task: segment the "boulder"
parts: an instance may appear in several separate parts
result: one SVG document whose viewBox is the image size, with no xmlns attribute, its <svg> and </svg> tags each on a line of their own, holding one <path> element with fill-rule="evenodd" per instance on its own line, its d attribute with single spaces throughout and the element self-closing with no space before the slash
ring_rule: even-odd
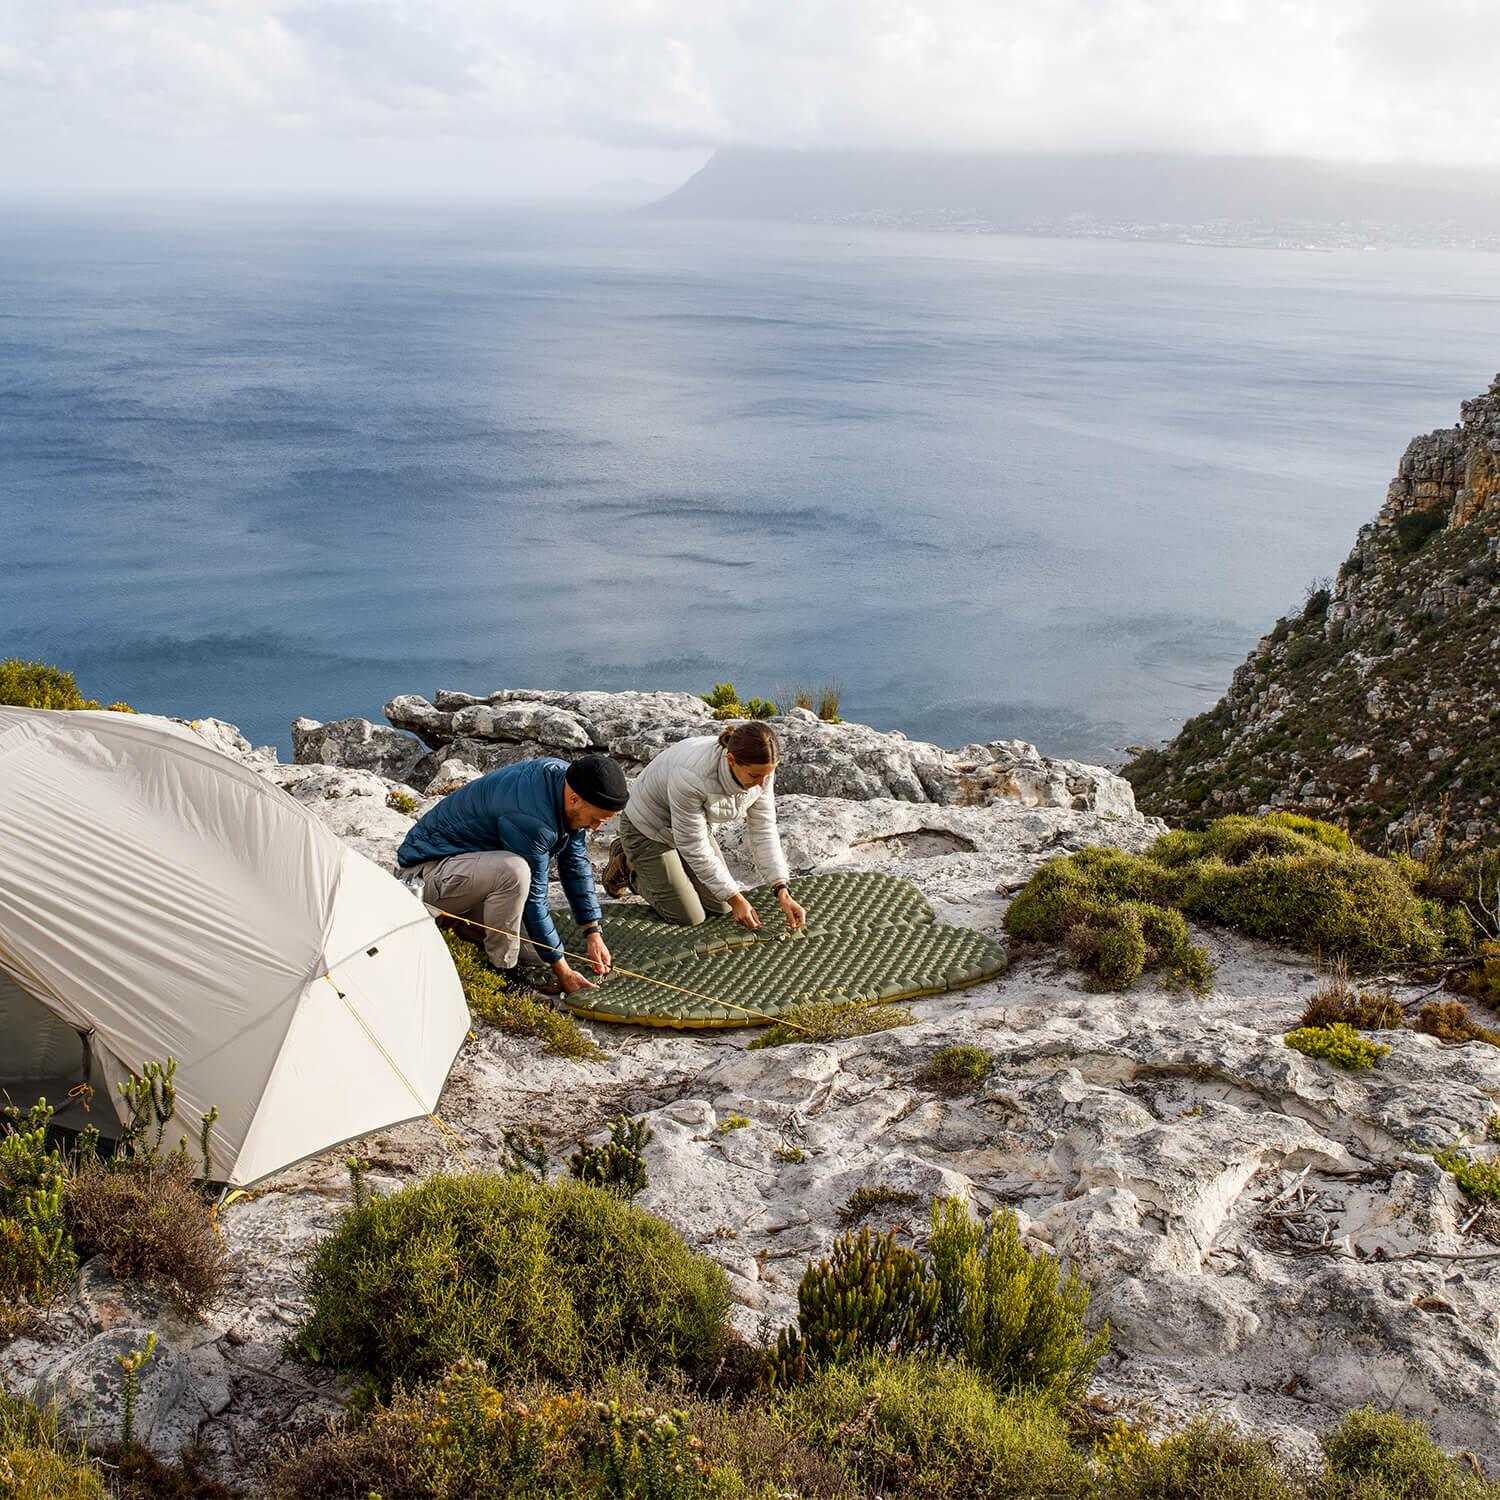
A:
<svg viewBox="0 0 1500 1500">
<path fill-rule="evenodd" d="M 453 713 L 439 710 L 420 695 L 406 694 L 397 696 L 384 705 L 383 712 L 388 721 L 398 729 L 412 732 L 430 748 L 437 748 L 454 739 Z"/>
<path fill-rule="evenodd" d="M 291 725 L 295 763 L 301 765 L 320 764 L 374 772 L 397 781 L 405 780 L 424 753 L 423 742 L 409 734 L 359 718 L 348 718 L 324 723 L 306 717 L 295 719 Z"/>
<path fill-rule="evenodd" d="M 54 1405 L 62 1425 L 80 1441 L 99 1446 L 122 1437 L 126 1380 L 119 1360 L 145 1348 L 151 1330 L 138 1326 L 118 1326 L 99 1333 L 55 1362 L 35 1384 L 31 1397 L 38 1405 Z M 159 1333 L 153 1356 L 139 1371 L 133 1421 L 135 1439 L 149 1447 L 158 1428 L 163 1426 L 186 1392 L 188 1375 L 184 1360 Z"/>
</svg>

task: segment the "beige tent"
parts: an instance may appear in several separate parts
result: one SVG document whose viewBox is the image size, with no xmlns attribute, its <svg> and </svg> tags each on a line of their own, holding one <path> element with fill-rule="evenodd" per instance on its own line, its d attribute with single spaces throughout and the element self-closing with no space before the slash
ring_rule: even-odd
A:
<svg viewBox="0 0 1500 1500">
<path fill-rule="evenodd" d="M 167 719 L 114 713 L 0 708 L 0 1086 L 20 1103 L 43 1092 L 54 1102 L 87 1077 L 96 1087 L 96 1115 L 129 1071 L 169 1056 L 177 1059 L 178 1121 L 195 1142 L 204 1111 L 217 1106 L 209 1151 L 215 1179 L 243 1185 L 332 1145 L 433 1109 L 469 1022 L 461 987 L 441 937 L 418 900 L 268 780 Z"/>
</svg>

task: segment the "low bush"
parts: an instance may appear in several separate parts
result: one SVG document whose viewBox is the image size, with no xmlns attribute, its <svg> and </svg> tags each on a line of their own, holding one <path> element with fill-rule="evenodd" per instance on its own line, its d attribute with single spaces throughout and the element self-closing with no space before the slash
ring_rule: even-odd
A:
<svg viewBox="0 0 1500 1500">
<path fill-rule="evenodd" d="M 960 1361 L 984 1376 L 996 1390 L 1033 1395 L 1061 1403 L 1081 1395 L 1108 1345 L 1107 1329 L 1090 1336 L 1083 1326 L 1090 1294 L 1085 1283 L 1047 1252 L 1032 1252 L 1022 1244 L 1014 1215 L 1007 1211 L 993 1216 L 987 1228 L 975 1222 L 958 1200 L 935 1202 L 927 1259 L 895 1243 L 892 1233 L 878 1238 L 867 1229 L 836 1239 L 830 1258 L 809 1265 L 798 1288 L 798 1327 L 782 1330 L 770 1364 L 774 1380 L 793 1385 L 823 1366 L 873 1354 L 904 1355 L 923 1352 Z"/>
<path fill-rule="evenodd" d="M 728 1298 L 724 1274 L 713 1262 L 691 1251 L 671 1227 L 607 1191 L 572 1181 L 542 1184 L 517 1174 L 442 1175 L 346 1211 L 332 1234 L 317 1247 L 306 1279 L 313 1311 L 296 1339 L 305 1357 L 369 1377 L 383 1390 L 398 1382 L 435 1378 L 460 1358 L 481 1358 L 500 1379 L 539 1377 L 572 1383 L 622 1362 L 636 1361 L 647 1371 L 671 1368 L 697 1369 L 712 1361 L 724 1343 Z"/>
<path fill-rule="evenodd" d="M 120 712 L 134 713 L 128 704 L 116 701 L 104 706 L 97 700 L 84 698 L 79 691 L 73 673 L 40 662 L 8 657 L 0 661 L 0 704 L 24 707 L 63 710 L 97 710 L 103 707 Z"/>
<path fill-rule="evenodd" d="M 647 1173 L 643 1151 L 653 1134 L 643 1120 L 620 1117 L 613 1122 L 609 1141 L 598 1147 L 581 1143 L 569 1161 L 570 1174 L 579 1181 L 611 1191 L 626 1201 L 632 1200 L 647 1186 Z"/>
<path fill-rule="evenodd" d="M 939 1049 L 916 1073 L 915 1082 L 921 1087 L 945 1094 L 956 1094 L 969 1091 L 984 1082 L 995 1066 L 994 1056 L 983 1048 L 968 1044 L 958 1044 Z"/>
<path fill-rule="evenodd" d="M 1433 1158 L 1440 1167 L 1452 1175 L 1460 1188 L 1470 1197 L 1482 1200 L 1495 1201 L 1500 1200 L 1500 1161 L 1474 1159 L 1460 1148 L 1454 1147 L 1433 1153 Z"/>
<path fill-rule="evenodd" d="M 475 1019 L 505 1033 L 540 1040 L 547 1054 L 579 1060 L 595 1060 L 605 1054 L 585 1033 L 572 1017 L 558 1012 L 543 1002 L 510 992 L 501 974 L 489 963 L 481 946 L 447 929 L 443 935 L 461 981 L 471 1013 Z"/>
<path fill-rule="evenodd" d="M 1422 1007 L 1413 1023 L 1413 1029 L 1433 1036 L 1447 1043 L 1457 1044 L 1477 1041 L 1493 1046 L 1500 1046 L 1500 1033 L 1479 1023 L 1462 1002 L 1430 1002 Z"/>
<path fill-rule="evenodd" d="M 1398 546 L 1401 553 L 1407 555 L 1415 554 L 1435 535 L 1443 529 L 1446 520 L 1444 511 L 1437 508 L 1428 508 L 1407 513 L 1396 519 L 1395 528 Z"/>
<path fill-rule="evenodd" d="M 1338 1426 L 1319 1436 L 1327 1467 L 1325 1493 L 1329 1500 L 1493 1500 L 1500 1495 L 1500 1485 L 1484 1481 L 1459 1461 L 1444 1453 L 1433 1441 L 1421 1422 L 1367 1407 L 1350 1413 Z"/>
<path fill-rule="evenodd" d="M 64 1215 L 65 1192 L 70 1179 L 70 1165 L 63 1151 L 47 1142 L 47 1128 L 53 1113 L 44 1100 L 24 1116 L 12 1108 L 0 1115 L 0 1339 L 5 1339 L 29 1327 L 35 1308 L 46 1306 L 70 1284 L 79 1266 Z"/>
<path fill-rule="evenodd" d="M 269 1486 L 273 1500 L 324 1500 L 330 1496 L 379 1496 L 383 1500 L 561 1500 L 711 1500 L 724 1492 L 698 1438 L 687 1429 L 686 1412 L 618 1401 L 590 1400 L 577 1393 L 515 1392 L 499 1388 L 478 1361 L 461 1361 L 438 1382 L 397 1394 L 360 1424 L 340 1423 L 324 1438 L 301 1451 L 283 1451 Z"/>
<path fill-rule="evenodd" d="M 936 1360 L 864 1358 L 854 1363 L 826 1367 L 804 1385 L 783 1395 L 775 1411 L 780 1422 L 822 1450 L 866 1493 L 899 1496 L 906 1500 L 1066 1500 L 1094 1495 L 1088 1462 L 1070 1446 L 1065 1421 L 1045 1402 L 1001 1398 L 979 1372 Z"/>
<path fill-rule="evenodd" d="M 100 1255 L 112 1275 L 144 1284 L 167 1294 L 185 1313 L 201 1314 L 219 1298 L 229 1277 L 230 1255 L 219 1233 L 210 1206 L 184 1158 L 170 1156 L 155 1163 L 121 1171 L 96 1160 L 83 1163 L 73 1180 L 66 1199 L 66 1217 L 76 1246 L 83 1256 Z"/>
<path fill-rule="evenodd" d="M 1392 1050 L 1387 1045 L 1371 1042 L 1348 1024 L 1337 1022 L 1325 1027 L 1302 1027 L 1289 1032 L 1284 1037 L 1285 1045 L 1310 1057 L 1322 1059 L 1350 1071 L 1367 1071 Z"/>
<path fill-rule="evenodd" d="M 753 719 L 769 719 L 778 713 L 778 705 L 771 700 L 754 697 L 742 701 L 731 682 L 716 683 L 710 692 L 701 695 L 712 711 L 713 718 L 720 720 Z"/>
<path fill-rule="evenodd" d="M 108 1493 L 98 1470 L 91 1464 L 83 1450 L 63 1439 L 55 1413 L 0 1390 L 0 1494 L 11 1500 L 107 1500 Z"/>
<path fill-rule="evenodd" d="M 759 1036 L 748 1044 L 750 1050 L 804 1042 L 824 1043 L 848 1039 L 913 1024 L 916 1018 L 908 1007 L 865 1000 L 842 1002 L 810 1002 L 789 1008 Z"/>
<path fill-rule="evenodd" d="M 1340 976 L 1309 998 L 1298 1024 L 1304 1028 L 1325 1028 L 1338 1023 L 1364 1030 L 1400 1029 L 1404 1023 L 1404 1013 L 1398 1000 L 1388 991 L 1375 989 L 1357 990 Z"/>
<path fill-rule="evenodd" d="M 1500 1009 L 1500 941 L 1484 940 L 1478 944 L 1474 965 L 1454 976 L 1452 987 L 1467 997 L 1485 1004 L 1494 1009 Z"/>
<path fill-rule="evenodd" d="M 1106 1500 L 1295 1500 L 1304 1492 L 1283 1473 L 1272 1445 L 1262 1439 L 1247 1436 L 1223 1421 L 1200 1417 L 1183 1429 L 1155 1441 L 1146 1439 L 1124 1443 L 1108 1455 L 1100 1488 Z"/>
<path fill-rule="evenodd" d="M 1170 980 L 1201 990 L 1212 980 L 1208 956 L 1189 942 L 1183 918 L 1222 926 L 1363 968 L 1399 962 L 1433 962 L 1451 948 L 1467 948 L 1467 922 L 1436 900 L 1419 894 L 1399 864 L 1357 851 L 1343 829 L 1297 814 L 1273 814 L 1262 817 L 1227 816 L 1200 832 L 1181 830 L 1161 836 L 1143 856 L 1094 847 L 1046 862 L 1011 903 L 1004 920 L 1008 933 L 1023 940 L 1065 943 L 1102 986 L 1121 989 L 1146 969 L 1161 968 Z"/>
</svg>

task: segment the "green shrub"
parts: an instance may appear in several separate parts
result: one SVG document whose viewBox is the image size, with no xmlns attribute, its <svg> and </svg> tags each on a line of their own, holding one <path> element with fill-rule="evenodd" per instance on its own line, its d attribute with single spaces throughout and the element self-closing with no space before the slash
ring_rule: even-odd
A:
<svg viewBox="0 0 1500 1500">
<path fill-rule="evenodd" d="M 44 1099 L 23 1116 L 12 1107 L 0 1114 L 0 1338 L 21 1331 L 29 1321 L 28 1307 L 47 1305 L 71 1283 L 79 1265 L 63 1212 L 71 1168 L 64 1153 L 47 1142 L 47 1130 L 53 1112 Z"/>
<path fill-rule="evenodd" d="M 442 1175 L 347 1211 L 313 1257 L 306 1282 L 313 1309 L 297 1340 L 307 1358 L 371 1377 L 384 1389 L 397 1380 L 432 1379 L 462 1357 L 483 1359 L 501 1380 L 535 1375 L 569 1383 L 623 1361 L 637 1360 L 647 1372 L 668 1367 L 698 1368 L 713 1358 L 723 1344 L 728 1299 L 724 1274 L 711 1260 L 693 1253 L 668 1225 L 604 1190 L 574 1182 L 540 1184 L 520 1175 Z"/>
<path fill-rule="evenodd" d="M 1432 1440 L 1422 1423 L 1368 1407 L 1349 1413 L 1338 1426 L 1322 1434 L 1319 1440 L 1326 1460 L 1329 1500 L 1485 1500 L 1500 1495 L 1500 1486 L 1483 1481 L 1460 1462 L 1446 1455 Z"/>
<path fill-rule="evenodd" d="M 1352 1071 L 1367 1071 L 1391 1050 L 1389 1046 L 1369 1041 L 1351 1026 L 1343 1023 L 1334 1023 L 1326 1027 L 1302 1027 L 1288 1032 L 1284 1038 L 1285 1045 L 1310 1057 L 1323 1059 L 1339 1067 Z"/>
<path fill-rule="evenodd" d="M 835 679 L 824 685 L 819 691 L 816 711 L 819 718 L 825 722 L 834 723 L 842 722 L 840 712 L 842 697 L 842 685 Z"/>
<path fill-rule="evenodd" d="M 1472 1158 L 1461 1149 L 1454 1147 L 1433 1153 L 1433 1158 L 1438 1165 L 1453 1176 L 1461 1189 L 1471 1197 L 1483 1200 L 1500 1200 L 1500 1161 L 1485 1161 Z"/>
<path fill-rule="evenodd" d="M 583 1031 L 572 1017 L 554 1011 L 550 1006 L 508 990 L 504 979 L 489 963 L 481 947 L 446 929 L 443 935 L 461 981 L 471 1013 L 476 1020 L 508 1034 L 539 1039 L 547 1054 L 579 1060 L 595 1060 L 605 1054 Z"/>
<path fill-rule="evenodd" d="M 1161 836 L 1144 856 L 1133 856 L 1118 850 L 1088 849 L 1044 863 L 1010 905 L 1004 922 L 1009 933 L 1024 940 L 1066 943 L 1101 984 L 1119 988 L 1145 968 L 1164 967 L 1169 977 L 1196 989 L 1205 988 L 1213 974 L 1206 955 L 1188 942 L 1182 917 L 1219 925 L 1361 967 L 1435 960 L 1464 941 L 1450 911 L 1414 890 L 1411 880 L 1395 862 L 1358 852 L 1341 828 L 1299 815 L 1272 814 L 1265 817 L 1227 816 L 1200 832 L 1181 830 Z"/>
<path fill-rule="evenodd" d="M 764 1032 L 748 1044 L 750 1050 L 796 1043 L 839 1041 L 913 1024 L 915 1018 L 909 1007 L 866 1000 L 841 1002 L 809 1002 L 789 1008 Z"/>
<path fill-rule="evenodd" d="M 64 1440 L 55 1413 L 11 1395 L 0 1387 L 0 1494 L 11 1500 L 107 1500 L 108 1493 L 100 1475 L 80 1448 Z"/>
<path fill-rule="evenodd" d="M 1031 1252 L 1022 1242 L 1015 1214 L 1007 1210 L 993 1215 L 986 1227 L 977 1224 L 958 1200 L 935 1203 L 929 1249 L 932 1271 L 940 1289 L 936 1333 L 936 1346 L 985 1374 L 998 1390 L 1033 1394 L 1060 1402 L 1081 1397 L 1109 1342 L 1107 1329 L 1088 1335 L 1084 1323 L 1090 1296 L 1088 1286 L 1071 1267 L 1064 1271 L 1058 1259 L 1045 1251 Z"/>
<path fill-rule="evenodd" d="M 418 807 L 418 799 L 411 793 L 398 788 L 393 788 L 388 792 L 386 800 L 387 806 L 408 817 L 415 817 Z"/>
<path fill-rule="evenodd" d="M 898 1496 L 905 1500 L 1084 1500 L 1095 1493 L 1087 1461 L 1069 1446 L 1066 1424 L 1047 1404 L 1000 1397 L 978 1372 L 935 1360 L 866 1358 L 854 1363 L 823 1368 L 812 1380 L 780 1397 L 776 1410 L 780 1423 L 829 1455 L 866 1493 Z"/>
<path fill-rule="evenodd" d="M 624 1402 L 591 1400 L 579 1394 L 501 1390 L 477 1361 L 460 1361 L 439 1382 L 398 1394 L 361 1423 L 344 1422 L 304 1450 L 283 1450 L 271 1481 L 272 1500 L 323 1500 L 329 1496 L 382 1496 L 389 1500 L 560 1500 L 560 1496 L 609 1500 L 709 1500 L 721 1492 L 698 1439 L 686 1429 L 686 1412 Z"/>
<path fill-rule="evenodd" d="M 1122 1444 L 1107 1459 L 1100 1494 L 1110 1500 L 1294 1500 L 1300 1493 L 1280 1470 L 1273 1447 L 1262 1439 L 1246 1436 L 1224 1422 L 1200 1417 L 1181 1430 L 1157 1441 L 1141 1440 Z"/>
<path fill-rule="evenodd" d="M 1103 988 L 1124 989 L 1147 969 L 1162 970 L 1167 981 L 1201 991 L 1209 986 L 1214 971 L 1205 951 L 1191 943 L 1182 913 L 1173 909 L 1179 899 L 1182 881 L 1176 872 L 1146 858 L 1110 848 L 1090 848 L 1046 862 L 1012 901 L 1004 920 L 1008 933 L 1026 941 L 1065 942 L 1076 959 Z"/>
<path fill-rule="evenodd" d="M 41 662 L 9 658 L 0 661 L 0 704 L 25 707 L 64 710 L 97 710 L 103 707 L 119 712 L 134 713 L 134 709 L 122 701 L 103 705 L 97 700 L 85 699 L 79 692 L 73 674 Z"/>
<path fill-rule="evenodd" d="M 968 1044 L 958 1044 L 939 1049 L 917 1073 L 915 1079 L 918 1086 L 942 1093 L 955 1094 L 969 1091 L 985 1081 L 996 1065 L 993 1056 L 983 1048 Z"/>
<path fill-rule="evenodd" d="M 749 719 L 768 719 L 775 716 L 779 710 L 776 703 L 768 699 L 753 697 L 742 701 L 731 682 L 716 683 L 709 693 L 701 695 L 712 711 L 712 717 L 718 720 Z"/>
<path fill-rule="evenodd" d="M 1089 1337 L 1083 1326 L 1090 1293 L 1085 1283 L 1046 1252 L 1032 1253 L 1022 1244 L 1013 1212 L 995 1214 L 986 1231 L 956 1199 L 935 1202 L 927 1259 L 895 1243 L 893 1233 L 875 1238 L 868 1229 L 836 1239 L 830 1258 L 809 1265 L 798 1288 L 799 1325 L 782 1331 L 772 1355 L 773 1378 L 793 1384 L 824 1365 L 881 1353 L 899 1355 L 926 1352 L 965 1362 L 1002 1392 L 1025 1393 L 1060 1402 L 1081 1395 L 1108 1342 L 1107 1330 Z"/>
<path fill-rule="evenodd" d="M 772 1380 L 789 1385 L 807 1378 L 819 1367 L 881 1353 L 908 1354 L 925 1346 L 932 1337 L 940 1291 L 919 1254 L 895 1243 L 894 1230 L 877 1237 L 866 1226 L 857 1233 L 838 1236 L 828 1258 L 809 1264 L 798 1285 L 798 1326 L 782 1329 L 769 1361 Z"/>
<path fill-rule="evenodd" d="M 613 1122 L 609 1142 L 596 1147 L 581 1142 L 569 1162 L 570 1174 L 579 1181 L 611 1191 L 626 1201 L 633 1200 L 647 1185 L 647 1171 L 642 1151 L 653 1135 L 644 1120 L 619 1117 Z"/>
</svg>

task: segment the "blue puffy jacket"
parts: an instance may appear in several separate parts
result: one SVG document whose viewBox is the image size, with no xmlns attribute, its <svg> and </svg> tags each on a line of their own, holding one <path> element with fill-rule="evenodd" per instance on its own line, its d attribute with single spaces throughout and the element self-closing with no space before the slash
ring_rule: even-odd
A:
<svg viewBox="0 0 1500 1500">
<path fill-rule="evenodd" d="M 564 813 L 564 780 L 569 764 L 560 758 L 531 759 L 487 773 L 446 796 L 413 826 L 397 851 L 397 864 L 403 868 L 461 853 L 502 849 L 522 856 L 531 868 L 531 884 L 524 912 L 524 927 L 549 962 L 563 957 L 561 942 L 548 905 L 549 864 L 554 858 L 573 915 L 579 923 L 599 920 L 601 913 L 582 830 L 569 830 Z"/>
</svg>

